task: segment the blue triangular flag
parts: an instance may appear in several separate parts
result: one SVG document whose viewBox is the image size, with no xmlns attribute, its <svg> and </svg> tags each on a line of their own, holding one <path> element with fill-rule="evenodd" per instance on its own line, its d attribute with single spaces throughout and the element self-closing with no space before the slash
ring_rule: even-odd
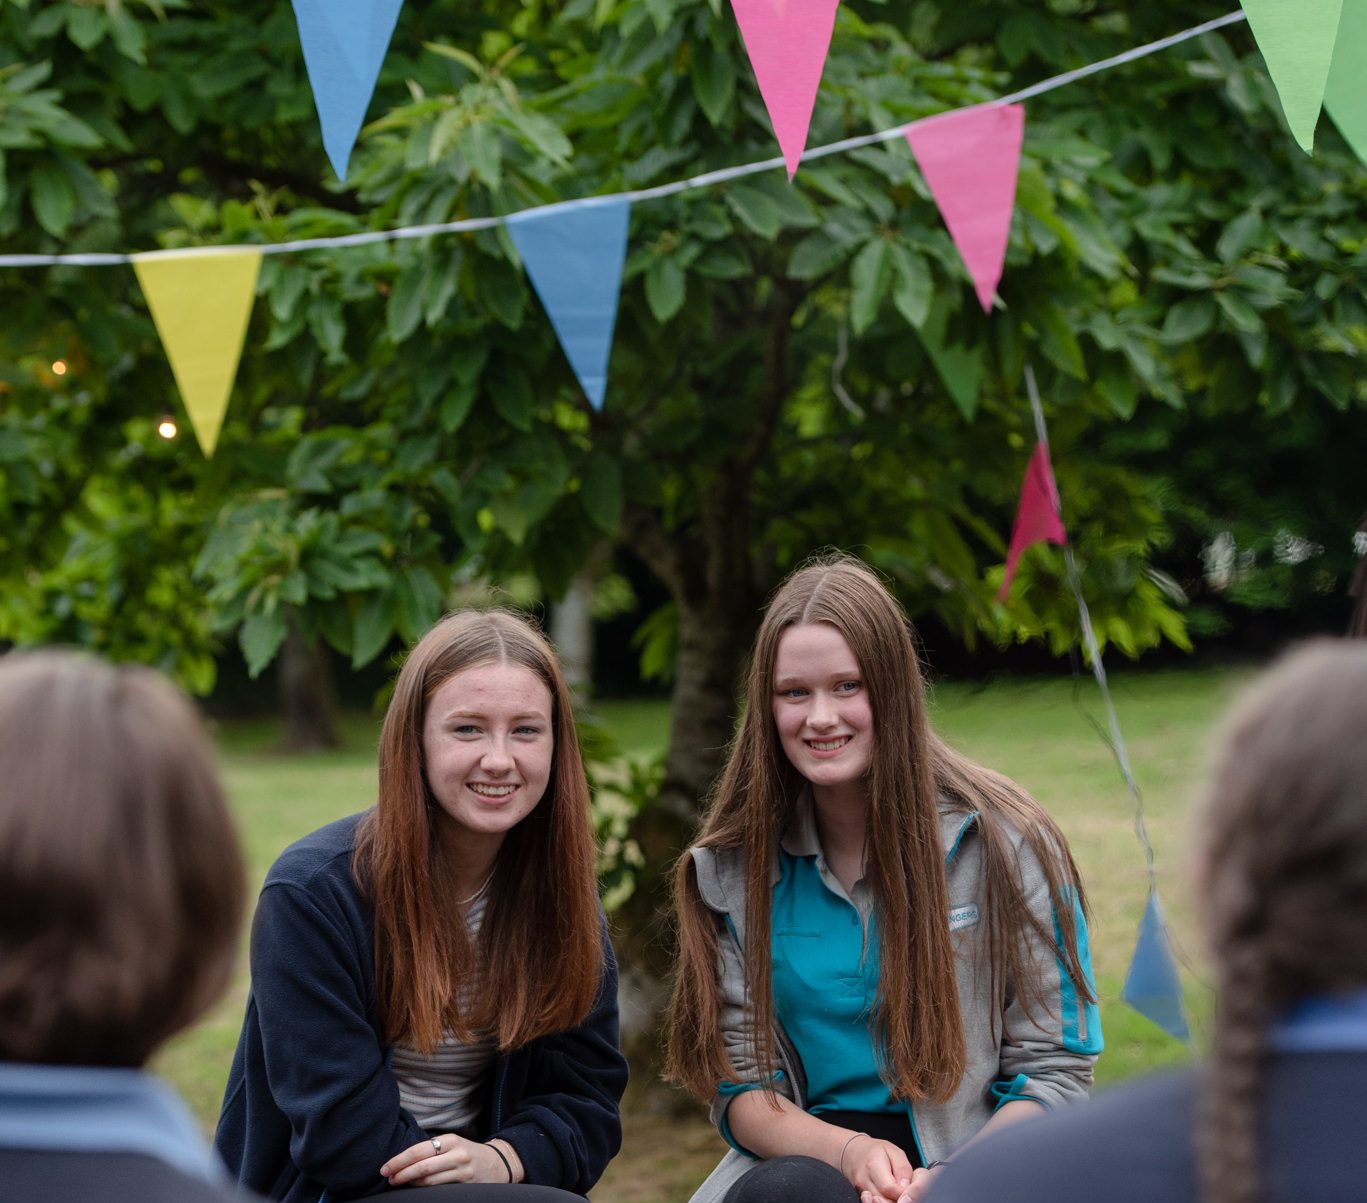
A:
<svg viewBox="0 0 1367 1203">
<path fill-rule="evenodd" d="M 1140 926 L 1137 944 L 1120 998 L 1168 1033 L 1183 1041 L 1190 1040 L 1190 1032 L 1184 1010 L 1179 977 L 1171 953 L 1156 893 L 1151 889 Z"/>
<path fill-rule="evenodd" d="M 614 197 L 541 213 L 533 212 L 509 217 L 507 227 L 574 371 L 593 408 L 602 408 L 626 246 L 630 201 Z"/>
<path fill-rule="evenodd" d="M 345 179 L 351 152 L 365 115 L 404 0 L 292 0 L 307 70 L 318 111 L 326 152 L 339 179 Z"/>
</svg>

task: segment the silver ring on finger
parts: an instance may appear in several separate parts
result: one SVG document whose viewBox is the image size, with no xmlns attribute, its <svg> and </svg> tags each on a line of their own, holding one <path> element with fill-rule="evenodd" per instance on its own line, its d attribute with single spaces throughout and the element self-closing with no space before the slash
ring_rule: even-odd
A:
<svg viewBox="0 0 1367 1203">
<path fill-rule="evenodd" d="M 434 1149 L 439 1154 L 442 1150 L 442 1144 L 440 1138 L 436 1137 L 433 1137 L 429 1139 Z"/>
</svg>

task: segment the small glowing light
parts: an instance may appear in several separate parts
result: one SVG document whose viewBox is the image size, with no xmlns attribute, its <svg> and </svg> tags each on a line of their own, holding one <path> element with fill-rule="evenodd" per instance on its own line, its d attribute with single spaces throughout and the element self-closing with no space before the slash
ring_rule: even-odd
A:
<svg viewBox="0 0 1367 1203">
<path fill-rule="evenodd" d="M 63 376 L 67 373 L 68 367 L 65 361 L 61 360 L 56 360 L 51 365 L 51 371 L 58 376 Z"/>
<path fill-rule="evenodd" d="M 161 420 L 157 427 L 157 432 L 162 439 L 170 440 L 175 438 L 178 433 L 178 427 L 174 420 L 168 417 Z"/>
</svg>

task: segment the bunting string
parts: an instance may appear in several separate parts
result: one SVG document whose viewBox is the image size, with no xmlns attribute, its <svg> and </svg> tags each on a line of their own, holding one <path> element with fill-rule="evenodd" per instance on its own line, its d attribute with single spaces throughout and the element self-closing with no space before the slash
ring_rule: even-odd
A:
<svg viewBox="0 0 1367 1203">
<path fill-rule="evenodd" d="M 1113 752 L 1132 801 L 1135 831 L 1145 854 L 1148 889 L 1137 940 L 1120 999 L 1180 1041 L 1190 1041 L 1191 1033 L 1184 1006 L 1180 981 L 1158 895 L 1154 850 L 1148 833 L 1142 798 L 1132 768 L 1089 612 L 1071 542 L 1063 540 L 1067 578 L 1078 609 L 1085 650 L 1103 700 L 1110 732 L 1107 742 Z M 1025 379 L 1037 436 L 1037 448 L 1042 449 L 1044 462 L 1049 464 L 1047 427 L 1032 365 L 1026 363 Z M 1048 474 L 1054 508 L 1061 524 L 1061 504 L 1051 469 Z"/>
<path fill-rule="evenodd" d="M 251 251 L 265 256 L 311 250 L 350 247 L 495 228 L 515 218 L 552 215 L 574 209 L 656 200 L 787 166 L 782 155 L 712 171 L 648 188 L 555 202 L 500 215 L 274 243 L 250 244 L 213 244 L 212 249 Z M 799 159 L 805 162 L 900 138 L 923 122 L 974 109 L 1017 103 L 1058 89 L 1078 81 L 1161 52 L 1205 34 L 1247 20 L 1242 9 L 1115 55 L 1052 77 L 993 100 L 944 111 L 929 117 L 864 135 L 855 136 L 805 150 Z M 0 267 L 40 267 L 60 265 L 95 267 L 128 265 L 134 261 L 131 253 L 87 252 L 60 254 L 0 254 Z M 208 245 L 140 253 L 171 257 L 203 254 Z"/>
<path fill-rule="evenodd" d="M 1146 857 L 1147 872 L 1151 888 L 1155 882 L 1155 854 L 1148 834 L 1141 793 L 1134 776 L 1126 744 L 1120 726 L 1102 657 L 1091 621 L 1071 543 L 1064 543 L 1064 553 L 1067 579 L 1078 608 L 1084 646 L 1103 701 L 1110 735 L 1108 742 L 1132 800 L 1135 830 Z M 1027 390 L 1032 409 L 1038 442 L 1048 448 L 1048 435 L 1038 388 L 1032 365 L 1027 364 L 1025 370 Z"/>
</svg>

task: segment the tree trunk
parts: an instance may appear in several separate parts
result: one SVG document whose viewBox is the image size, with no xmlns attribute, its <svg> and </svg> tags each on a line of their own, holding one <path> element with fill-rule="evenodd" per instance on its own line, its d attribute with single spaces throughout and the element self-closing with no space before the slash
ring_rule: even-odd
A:
<svg viewBox="0 0 1367 1203">
<path fill-rule="evenodd" d="M 595 576 L 594 568 L 590 565 L 574 576 L 563 599 L 555 605 L 551 615 L 550 636 L 557 650 L 567 683 L 577 703 L 585 703 L 591 698 L 594 641 L 592 611 Z"/>
<path fill-rule="evenodd" d="M 657 1068 L 661 1047 L 659 1028 L 674 951 L 670 892 L 674 865 L 695 834 L 698 815 L 725 761 L 735 722 L 739 677 L 758 616 L 749 553 L 748 477 L 718 487 L 701 518 L 702 537 L 693 541 L 638 526 L 633 546 L 670 587 L 678 609 L 679 643 L 671 702 L 670 741 L 659 798 L 636 816 L 632 831 L 645 859 L 633 894 L 616 917 L 623 963 L 621 1001 L 631 1025 L 623 1024 L 624 1044 L 638 1062 Z"/>
<path fill-rule="evenodd" d="M 674 953 L 670 891 L 674 865 L 695 834 L 698 815 L 725 761 L 737 713 L 738 682 L 758 619 L 761 597 L 754 571 L 752 491 L 757 470 L 768 454 L 789 387 L 787 352 L 790 324 L 800 296 L 777 281 L 762 313 L 767 335 L 761 404 L 749 440 L 716 470 L 703 496 L 695 527 L 688 531 L 666 529 L 656 514 L 630 506 L 624 515 L 623 538 L 669 590 L 678 610 L 679 638 L 668 753 L 659 798 L 637 816 L 632 828 L 646 863 L 633 894 L 615 918 L 622 958 L 622 1004 L 638 1031 L 623 1033 L 625 1043 L 637 1064 L 658 1068 L 663 1043 L 658 1030 Z"/>
<path fill-rule="evenodd" d="M 698 814 L 723 764 L 734 726 L 737 677 L 748 647 L 753 619 L 743 606 L 690 605 L 680 600 L 678 658 L 673 692 L 669 750 L 660 795 L 654 804 L 638 813 L 631 829 L 645 859 L 634 892 L 615 917 L 621 961 L 622 1040 L 636 1062 L 659 1068 L 659 1022 L 667 997 L 667 982 L 673 957 L 671 886 L 675 863 L 695 833 Z"/>
<path fill-rule="evenodd" d="M 1355 600 L 1347 632 L 1348 637 L 1367 638 L 1367 514 L 1365 514 L 1359 526 L 1354 544 L 1360 558 L 1349 585 L 1349 596 Z"/>
<path fill-rule="evenodd" d="M 284 719 L 283 747 L 291 752 L 334 748 L 340 745 L 336 724 L 335 696 L 331 670 L 326 647 L 309 643 L 300 632 L 296 621 L 291 614 L 279 661 L 279 690 Z"/>
</svg>

